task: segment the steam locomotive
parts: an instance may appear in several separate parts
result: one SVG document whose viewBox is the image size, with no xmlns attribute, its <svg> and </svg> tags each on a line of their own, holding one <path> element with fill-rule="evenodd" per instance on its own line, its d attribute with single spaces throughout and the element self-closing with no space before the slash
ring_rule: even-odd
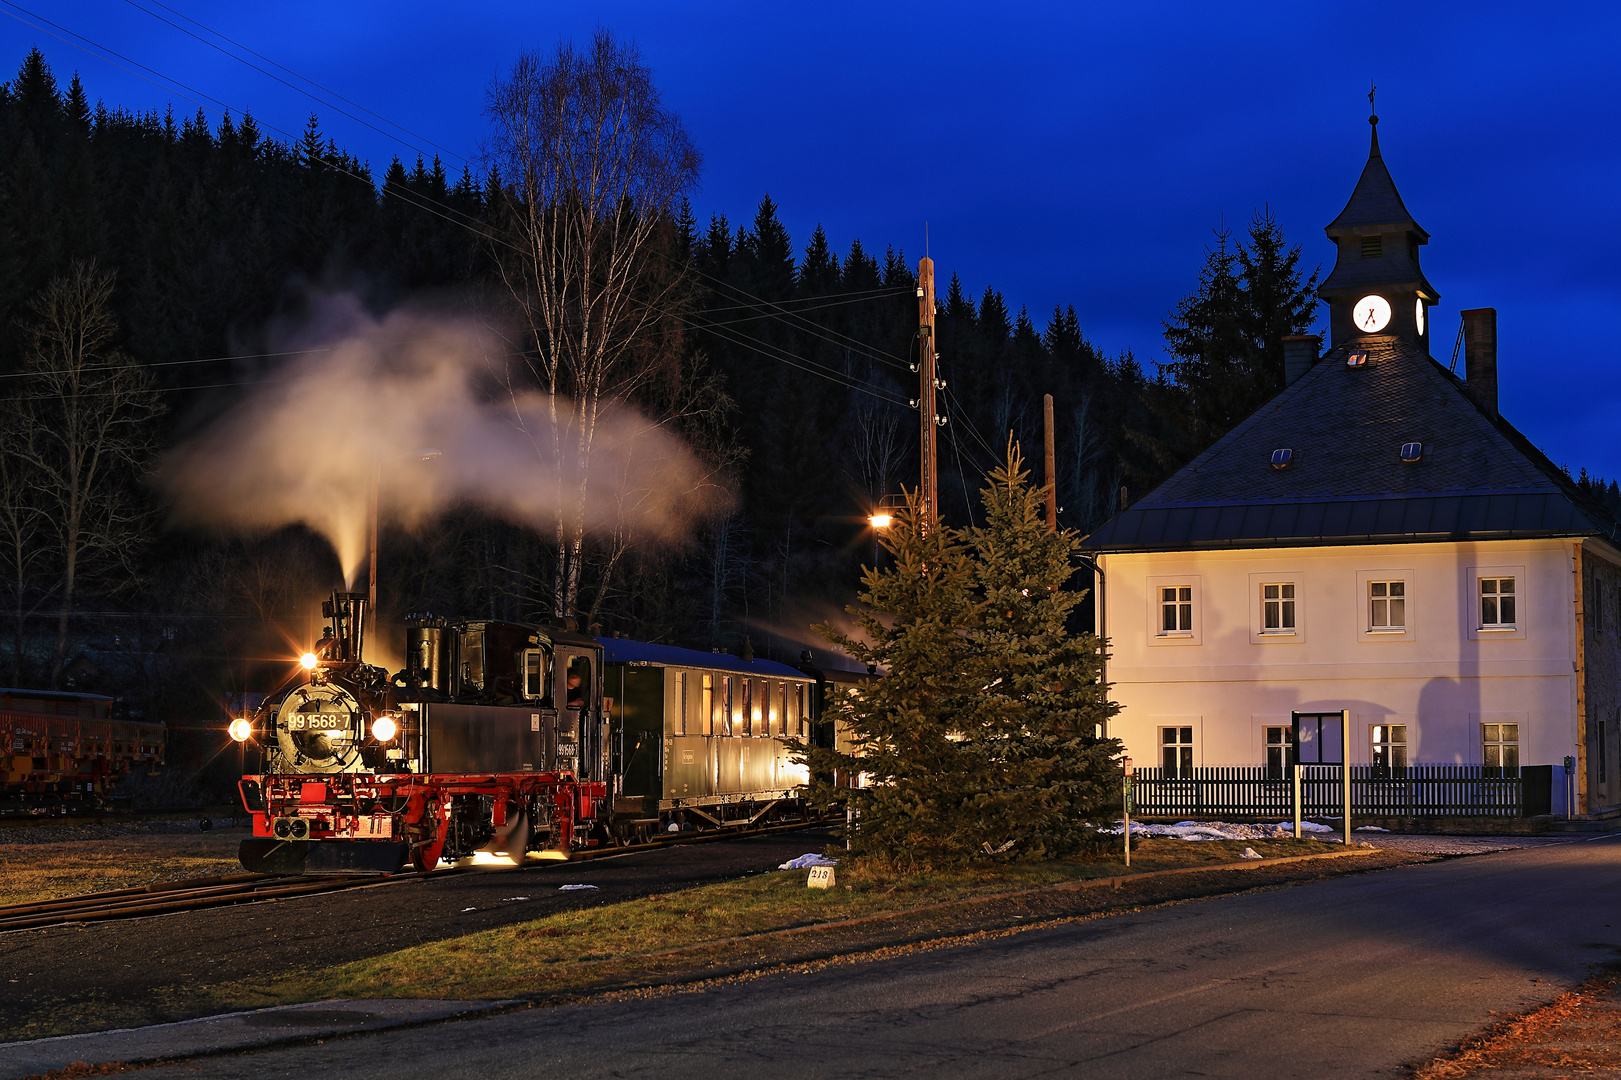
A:
<svg viewBox="0 0 1621 1080">
<path fill-rule="evenodd" d="M 804 814 L 805 767 L 792 761 L 784 737 L 822 738 L 817 720 L 827 685 L 816 669 L 495 620 L 450 621 L 426 616 L 407 619 L 405 668 L 393 675 L 362 660 L 367 594 L 336 591 L 322 608 L 329 625 L 321 642 L 303 657 L 304 676 L 266 699 L 254 716 L 232 722 L 233 738 L 257 741 L 265 753 L 263 773 L 242 778 L 239 789 L 254 831 L 241 845 L 240 860 L 248 870 L 281 873 L 394 873 L 468 860 L 511 864 L 529 858 L 565 858 L 578 849 L 641 839 L 668 830 L 741 828 Z"/>
</svg>

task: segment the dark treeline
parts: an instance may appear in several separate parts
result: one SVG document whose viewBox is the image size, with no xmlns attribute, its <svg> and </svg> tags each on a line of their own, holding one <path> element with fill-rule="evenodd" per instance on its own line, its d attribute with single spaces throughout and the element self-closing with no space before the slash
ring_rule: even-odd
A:
<svg viewBox="0 0 1621 1080">
<path fill-rule="evenodd" d="M 147 465 L 278 368 L 267 347 L 323 289 L 356 292 L 378 312 L 408 301 L 508 315 L 486 235 L 500 189 L 492 175 L 394 160 L 381 177 L 322 135 L 314 117 L 296 143 L 268 139 L 249 115 L 218 122 L 94 105 L 77 75 L 63 87 L 36 50 L 0 92 L 0 326 L 0 397 L 37 400 L 41 383 L 28 364 L 40 296 L 79 268 L 109 274 L 116 349 L 148 379 Z M 866 515 L 917 479 L 916 259 L 895 248 L 832 250 L 823 230 L 793 239 L 766 198 L 746 225 L 684 213 L 670 224 L 669 256 L 688 265 L 691 285 L 671 374 L 646 393 L 703 393 L 680 429 L 736 492 L 730 512 L 700 524 L 685 544 L 596 551 L 586 563 L 576 614 L 582 626 L 702 648 L 742 649 L 791 661 L 815 641 L 808 624 L 841 614 L 874 547 Z M 1309 327 L 1313 309 L 1292 250 L 1264 214 L 1238 244 L 1222 236 L 1194 293 L 1169 316 L 1170 365 L 1149 373 L 1129 352 L 1107 357 L 1088 341 L 1074 306 L 1033 314 L 944 270 L 939 289 L 942 514 L 949 522 L 973 525 L 981 482 L 1013 436 L 1039 464 L 1044 393 L 1056 398 L 1057 480 L 1063 524 L 1084 534 L 1155 483 L 1282 384 L 1277 337 Z M 253 690 L 266 671 L 240 658 L 280 654 L 287 642 L 263 640 L 257 628 L 271 623 L 291 641 L 308 635 L 314 599 L 340 582 L 326 543 L 299 528 L 256 537 L 223 537 L 166 530 L 164 506 L 143 486 L 117 559 L 85 568 L 73 597 L 64 596 L 61 542 L 41 533 L 29 559 L 7 557 L 7 681 L 110 689 L 126 696 L 129 711 L 192 723 L 216 722 L 231 691 Z M 537 620 L 549 617 L 551 557 L 546 537 L 465 508 L 415 536 L 385 529 L 380 562 L 384 622 L 410 611 Z M 361 401 L 311 403 L 342 423 L 386 422 Z M 55 631 L 66 598 L 75 613 L 64 641 Z"/>
</svg>

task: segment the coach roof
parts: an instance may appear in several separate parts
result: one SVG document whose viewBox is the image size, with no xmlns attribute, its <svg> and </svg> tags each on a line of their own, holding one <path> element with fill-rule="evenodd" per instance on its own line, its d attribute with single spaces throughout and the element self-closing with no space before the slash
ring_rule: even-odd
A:
<svg viewBox="0 0 1621 1080">
<path fill-rule="evenodd" d="M 812 681 L 805 673 L 783 664 L 767 660 L 745 661 L 738 657 L 723 653 L 713 653 L 628 639 L 598 637 L 597 641 L 603 646 L 605 662 L 616 662 L 634 665 L 701 668 L 736 672 L 755 676 Z"/>
</svg>

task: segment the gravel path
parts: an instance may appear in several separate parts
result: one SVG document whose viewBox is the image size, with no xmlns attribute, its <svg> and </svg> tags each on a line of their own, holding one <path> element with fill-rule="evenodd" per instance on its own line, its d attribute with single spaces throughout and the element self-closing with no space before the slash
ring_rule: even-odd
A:
<svg viewBox="0 0 1621 1080">
<path fill-rule="evenodd" d="M 1353 839 L 1379 847 L 1415 853 L 1443 855 L 1468 855 L 1515 849 L 1540 847 L 1571 842 L 1579 838 L 1567 836 L 1549 837 L 1513 836 L 1458 836 L 1423 834 L 1393 834 L 1364 831 L 1353 831 Z"/>
</svg>

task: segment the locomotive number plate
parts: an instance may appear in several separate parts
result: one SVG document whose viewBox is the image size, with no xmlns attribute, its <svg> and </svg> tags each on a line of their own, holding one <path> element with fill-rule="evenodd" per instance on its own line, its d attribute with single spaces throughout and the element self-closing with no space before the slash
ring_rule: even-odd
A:
<svg viewBox="0 0 1621 1080">
<path fill-rule="evenodd" d="M 333 727 L 332 717 L 308 717 L 294 715 L 285 722 L 286 731 L 329 731 L 335 734 L 340 734 L 348 730 L 346 726 Z"/>
<path fill-rule="evenodd" d="M 557 752 L 559 756 L 571 757 L 577 755 L 577 748 L 576 744 L 568 742 L 559 742 L 557 745 Z"/>
</svg>

